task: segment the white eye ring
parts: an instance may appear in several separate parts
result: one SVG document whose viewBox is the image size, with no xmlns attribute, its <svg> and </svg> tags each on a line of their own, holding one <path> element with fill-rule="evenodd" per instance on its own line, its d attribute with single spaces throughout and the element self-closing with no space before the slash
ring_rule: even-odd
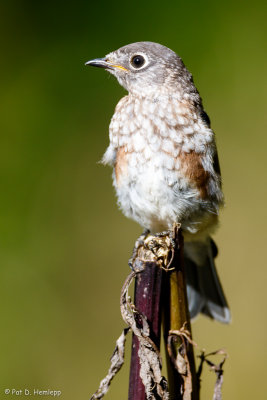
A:
<svg viewBox="0 0 267 400">
<path fill-rule="evenodd" d="M 138 70 L 142 69 L 147 66 L 149 61 L 148 62 L 148 57 L 143 53 L 142 52 L 138 52 L 130 57 L 130 65 L 134 70 Z"/>
</svg>

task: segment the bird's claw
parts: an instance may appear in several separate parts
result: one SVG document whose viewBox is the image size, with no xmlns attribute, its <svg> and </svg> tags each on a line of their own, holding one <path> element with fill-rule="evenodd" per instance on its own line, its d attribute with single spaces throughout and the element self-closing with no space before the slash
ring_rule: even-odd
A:
<svg viewBox="0 0 267 400">
<path fill-rule="evenodd" d="M 140 248 L 140 247 L 144 246 L 144 241 L 147 236 L 150 232 L 147 228 L 138 238 L 135 243 L 132 254 L 132 257 L 129 259 L 128 264 L 133 272 L 140 272 L 143 268 L 142 262 L 140 259 L 140 262 L 137 262 L 138 256 L 138 251 Z"/>
</svg>

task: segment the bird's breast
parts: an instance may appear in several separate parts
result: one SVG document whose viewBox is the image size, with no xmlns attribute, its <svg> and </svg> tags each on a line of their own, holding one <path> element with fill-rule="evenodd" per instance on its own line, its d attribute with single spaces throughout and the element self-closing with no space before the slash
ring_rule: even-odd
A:
<svg viewBox="0 0 267 400">
<path fill-rule="evenodd" d="M 219 179 L 213 169 L 213 155 L 215 147 L 213 132 L 202 120 L 188 102 L 175 100 L 154 101 L 150 99 L 134 99 L 130 96 L 126 96 L 119 103 L 116 109 L 110 125 L 110 146 L 116 154 L 114 165 L 115 179 L 115 184 L 117 188 L 122 186 L 129 187 L 137 184 L 142 185 L 146 184 L 152 191 L 156 182 L 163 183 L 181 190 L 194 190 L 195 195 L 204 200 L 209 200 L 211 180 L 217 180 L 216 186 L 219 191 Z"/>
<path fill-rule="evenodd" d="M 119 187 L 124 184 L 129 186 L 132 183 L 140 182 L 156 190 L 155 177 L 158 182 L 158 186 L 165 184 L 171 186 L 176 185 L 182 189 L 187 188 L 192 188 L 196 189 L 198 196 L 203 199 L 208 199 L 208 190 L 210 177 L 210 173 L 204 169 L 202 159 L 206 155 L 200 155 L 193 151 L 187 153 L 180 151 L 179 153 L 173 152 L 168 148 L 168 151 L 163 149 L 162 142 L 155 152 L 154 147 L 147 143 L 145 147 L 137 151 L 132 149 L 129 151 L 129 146 L 125 145 L 118 148 L 114 168 L 116 182 L 116 186 Z"/>
</svg>

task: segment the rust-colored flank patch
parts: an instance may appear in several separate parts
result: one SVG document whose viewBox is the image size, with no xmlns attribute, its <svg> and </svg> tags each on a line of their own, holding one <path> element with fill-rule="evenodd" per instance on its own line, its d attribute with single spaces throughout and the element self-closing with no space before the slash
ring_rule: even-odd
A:
<svg viewBox="0 0 267 400">
<path fill-rule="evenodd" d="M 208 182 L 210 177 L 210 173 L 205 170 L 202 164 L 201 159 L 201 155 L 200 155 L 192 151 L 188 153 L 182 153 L 178 156 L 181 163 L 181 169 L 184 173 L 188 180 L 199 190 L 199 194 L 202 199 L 208 198 Z"/>
</svg>

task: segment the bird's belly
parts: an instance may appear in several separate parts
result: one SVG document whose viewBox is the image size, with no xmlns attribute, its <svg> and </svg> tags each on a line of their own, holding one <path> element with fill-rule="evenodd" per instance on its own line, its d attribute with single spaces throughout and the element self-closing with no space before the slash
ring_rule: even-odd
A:
<svg viewBox="0 0 267 400">
<path fill-rule="evenodd" d="M 214 216 L 207 211 L 208 205 L 200 197 L 197 189 L 192 186 L 177 170 L 171 170 L 162 166 L 158 166 L 156 160 L 154 159 L 149 162 L 144 164 L 138 164 L 133 167 L 127 162 L 127 168 L 123 168 L 119 176 L 115 168 L 113 178 L 120 208 L 126 216 L 133 219 L 145 228 L 149 229 L 152 232 L 159 232 L 171 228 L 174 222 L 180 222 L 184 231 L 190 234 L 195 234 L 204 229 L 204 225 L 213 225 L 215 221 Z"/>
</svg>

